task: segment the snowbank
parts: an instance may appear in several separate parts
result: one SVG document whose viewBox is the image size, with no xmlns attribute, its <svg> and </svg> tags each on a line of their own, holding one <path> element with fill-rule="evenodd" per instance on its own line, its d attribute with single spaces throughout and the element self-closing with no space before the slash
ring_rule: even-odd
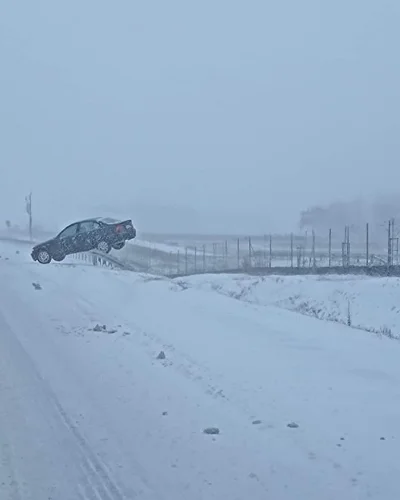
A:
<svg viewBox="0 0 400 500">
<path fill-rule="evenodd" d="M 184 279 L 187 286 L 203 289 L 211 289 L 217 292 L 240 300 L 259 305 L 272 305 L 323 320 L 332 321 L 395 338 L 400 338 L 400 278 L 378 278 L 358 276 L 327 276 L 283 277 L 279 276 L 261 277 L 252 277 L 245 275 L 203 275 Z"/>
</svg>

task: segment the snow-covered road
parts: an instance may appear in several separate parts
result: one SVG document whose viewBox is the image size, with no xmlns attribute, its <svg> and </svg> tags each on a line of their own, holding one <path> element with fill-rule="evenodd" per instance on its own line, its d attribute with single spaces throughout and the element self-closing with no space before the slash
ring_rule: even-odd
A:
<svg viewBox="0 0 400 500">
<path fill-rule="evenodd" d="M 1 242 L 0 253 L 0 498 L 24 500 L 122 499 L 209 500 L 305 499 L 310 500 L 391 500 L 399 497 L 400 353 L 400 343 L 263 304 L 238 301 L 211 288 L 132 273 L 71 264 L 36 265 L 21 250 Z M 204 428 L 219 427 L 219 435 L 204 434 Z M 165 359 L 156 359 L 160 351 L 165 352 Z"/>
</svg>

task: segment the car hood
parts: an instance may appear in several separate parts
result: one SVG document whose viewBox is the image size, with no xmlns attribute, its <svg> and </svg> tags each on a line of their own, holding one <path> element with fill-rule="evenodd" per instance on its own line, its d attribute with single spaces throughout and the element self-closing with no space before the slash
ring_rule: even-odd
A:
<svg viewBox="0 0 400 500">
<path fill-rule="evenodd" d="M 51 239 L 50 239 L 43 242 L 39 243 L 32 248 L 35 249 L 36 249 L 40 247 L 46 246 L 52 243 L 53 243 L 54 239 L 55 238 Z"/>
</svg>

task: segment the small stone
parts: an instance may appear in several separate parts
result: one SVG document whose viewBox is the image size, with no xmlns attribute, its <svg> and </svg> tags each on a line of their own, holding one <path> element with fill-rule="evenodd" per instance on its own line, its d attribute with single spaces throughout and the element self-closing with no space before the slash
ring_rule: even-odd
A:
<svg viewBox="0 0 400 500">
<path fill-rule="evenodd" d="M 123 332 L 123 336 L 127 336 L 131 334 L 130 332 Z"/>
<path fill-rule="evenodd" d="M 293 422 L 290 423 L 286 425 L 288 426 L 286 427 L 291 428 L 297 428 L 300 426 L 297 423 Z"/>
<path fill-rule="evenodd" d="M 110 329 L 112 330 L 108 330 L 107 333 L 109 334 L 113 334 L 117 332 L 117 330 L 115 329 Z"/>
<path fill-rule="evenodd" d="M 167 413 L 169 412 L 166 411 L 162 412 L 163 417 L 164 416 L 167 416 L 169 414 Z"/>
<path fill-rule="evenodd" d="M 40 284 L 38 283 L 32 283 L 32 284 L 36 291 L 37 290 L 42 290 L 42 288 Z"/>
<path fill-rule="evenodd" d="M 101 332 L 103 329 L 99 324 L 95 324 L 97 325 L 93 328 L 93 331 L 97 332 Z"/>
<path fill-rule="evenodd" d="M 380 440 L 383 441 L 387 439 L 385 437 L 381 437 Z"/>
<path fill-rule="evenodd" d="M 262 421 L 260 420 L 255 420 L 251 423 L 254 425 L 258 425 L 262 423 Z"/>
<path fill-rule="evenodd" d="M 218 428 L 214 427 L 208 427 L 210 428 L 205 428 L 202 433 L 214 435 L 218 435 L 220 432 L 220 430 Z"/>
<path fill-rule="evenodd" d="M 161 360 L 166 359 L 166 355 L 165 355 L 164 351 L 160 351 L 160 352 L 157 357 L 157 359 Z"/>
<path fill-rule="evenodd" d="M 341 437 L 340 440 L 343 441 L 346 439 L 343 437 Z"/>
</svg>

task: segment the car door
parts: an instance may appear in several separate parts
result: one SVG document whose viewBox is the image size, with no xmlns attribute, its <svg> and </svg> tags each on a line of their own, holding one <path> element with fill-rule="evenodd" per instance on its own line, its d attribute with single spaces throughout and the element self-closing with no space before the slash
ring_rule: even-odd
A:
<svg viewBox="0 0 400 500">
<path fill-rule="evenodd" d="M 98 241 L 97 235 L 98 235 L 100 229 L 100 225 L 95 221 L 84 221 L 79 224 L 77 240 L 79 248 L 79 251 L 89 251 L 95 249 L 97 245 Z"/>
<path fill-rule="evenodd" d="M 77 237 L 78 223 L 74 223 L 64 229 L 57 237 L 59 243 L 59 247 L 62 254 L 67 255 L 71 254 L 76 252 L 77 243 L 76 239 Z"/>
</svg>

